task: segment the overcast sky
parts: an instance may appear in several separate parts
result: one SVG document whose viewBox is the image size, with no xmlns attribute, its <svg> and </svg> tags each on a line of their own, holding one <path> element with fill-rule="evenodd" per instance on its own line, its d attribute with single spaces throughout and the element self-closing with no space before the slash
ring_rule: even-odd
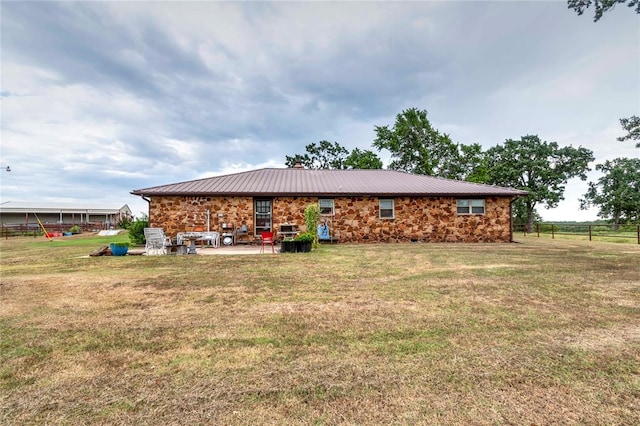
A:
<svg viewBox="0 0 640 426">
<path fill-rule="evenodd" d="M 594 24 L 591 11 L 581 17 L 567 9 L 566 1 L 422 2 L 1 2 L 1 201 L 68 202 L 116 207 L 128 203 L 136 215 L 147 211 L 146 202 L 129 194 L 131 190 L 263 167 L 284 167 L 285 155 L 305 152 L 305 145 L 325 139 L 349 148 L 373 149 L 374 125 L 392 125 L 398 112 L 411 107 L 427 110 L 433 126 L 461 144 L 481 143 L 485 148 L 529 134 L 538 134 L 542 140 L 593 149 L 597 163 L 610 158 L 640 156 L 636 143 L 615 141 L 623 133 L 618 119 L 640 114 L 640 16 L 622 4 Z M 545 220 L 596 220 L 596 210 L 578 211 L 578 198 L 587 190 L 586 181 L 570 181 L 562 204 L 554 210 L 538 209 Z M 601 176 L 592 171 L 590 180 Z"/>
</svg>

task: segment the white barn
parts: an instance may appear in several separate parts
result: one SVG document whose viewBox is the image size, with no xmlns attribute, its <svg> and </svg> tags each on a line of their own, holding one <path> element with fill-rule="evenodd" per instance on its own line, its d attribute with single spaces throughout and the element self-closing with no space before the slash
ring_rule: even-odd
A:
<svg viewBox="0 0 640 426">
<path fill-rule="evenodd" d="M 120 207 L 101 206 L 59 203 L 39 203 L 16 201 L 7 201 L 0 203 L 0 222 L 1 226 L 12 225 L 25 225 L 37 223 L 36 214 L 41 223 L 78 225 L 87 224 L 100 224 L 102 228 L 108 228 L 115 225 L 124 217 L 133 218 L 132 212 L 127 204 Z"/>
</svg>

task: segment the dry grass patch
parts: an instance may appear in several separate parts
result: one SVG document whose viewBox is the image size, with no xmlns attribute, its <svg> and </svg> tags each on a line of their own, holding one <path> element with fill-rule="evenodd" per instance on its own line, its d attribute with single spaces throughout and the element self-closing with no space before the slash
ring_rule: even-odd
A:
<svg viewBox="0 0 640 426">
<path fill-rule="evenodd" d="M 78 258 L 90 249 L 89 244 L 58 246 L 26 238 L 0 241 L 2 275 L 0 315 L 0 422 L 4 424 L 186 424 L 542 424 L 640 424 L 640 248 L 602 243 L 526 239 L 517 244 L 429 244 L 324 246 L 309 255 Z"/>
<path fill-rule="evenodd" d="M 640 344 L 640 324 L 623 326 L 617 326 L 609 328 L 603 328 L 587 329 L 574 336 L 567 336 L 567 346 L 577 349 L 593 351 L 611 351 L 622 350 L 627 346 L 631 344 L 636 345 Z"/>
</svg>

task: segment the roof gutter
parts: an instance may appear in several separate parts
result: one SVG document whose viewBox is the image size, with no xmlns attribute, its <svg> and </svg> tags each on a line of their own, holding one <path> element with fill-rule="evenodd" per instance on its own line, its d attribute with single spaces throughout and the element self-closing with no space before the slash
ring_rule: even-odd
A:
<svg viewBox="0 0 640 426">
<path fill-rule="evenodd" d="M 264 192 L 260 193 L 252 192 L 195 192 L 189 193 L 181 192 L 156 192 L 146 196 L 200 197 L 384 197 L 388 198 L 411 197 L 424 197 L 428 198 L 439 197 L 464 197 L 471 198 L 494 197 L 518 197 L 527 195 L 527 193 L 484 193 L 480 192 L 476 193 L 470 192 L 446 193 L 441 192 L 425 193 L 402 193 L 398 192 L 356 193 L 326 192 Z M 132 192 L 133 195 L 137 195 L 148 201 L 143 193 Z"/>
</svg>

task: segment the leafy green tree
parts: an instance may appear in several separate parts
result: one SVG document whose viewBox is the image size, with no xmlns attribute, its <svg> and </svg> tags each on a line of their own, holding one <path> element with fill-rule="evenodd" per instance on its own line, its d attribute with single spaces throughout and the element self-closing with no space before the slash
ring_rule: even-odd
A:
<svg viewBox="0 0 640 426">
<path fill-rule="evenodd" d="M 580 15 L 582 15 L 592 4 L 595 10 L 594 23 L 601 19 L 604 13 L 614 8 L 618 4 L 623 4 L 627 2 L 627 0 L 568 0 L 568 8 L 572 9 Z M 635 7 L 635 12 L 640 15 L 640 0 L 629 0 L 627 4 L 629 8 Z"/>
<path fill-rule="evenodd" d="M 528 231 L 532 231 L 536 205 L 543 204 L 548 208 L 556 207 L 559 202 L 564 199 L 565 185 L 570 178 L 577 177 L 586 180 L 586 172 L 589 171 L 588 163 L 594 160 L 592 151 L 585 148 L 561 147 L 555 142 L 541 141 L 537 135 L 527 135 L 518 140 L 507 139 L 503 144 L 490 148 L 487 152 L 489 164 L 489 183 L 528 191 L 529 195 L 523 199 L 525 205 Z"/>
<path fill-rule="evenodd" d="M 297 154 L 293 156 L 286 156 L 285 164 L 289 167 L 293 167 L 298 162 L 306 168 L 313 169 L 342 169 L 346 168 L 345 164 L 349 151 L 336 142 L 332 143 L 324 140 L 318 143 L 314 143 L 306 145 L 307 154 Z"/>
<path fill-rule="evenodd" d="M 487 153 L 482 150 L 482 146 L 476 143 L 476 144 L 467 145 L 461 144 L 459 145 L 460 153 L 460 160 L 459 164 L 460 168 L 460 174 L 458 178 L 471 182 L 480 183 L 486 183 L 489 179 L 489 173 Z"/>
<path fill-rule="evenodd" d="M 133 222 L 133 221 L 132 217 L 125 215 L 124 215 L 119 218 L 117 225 L 119 229 L 129 229 L 129 228 Z"/>
<path fill-rule="evenodd" d="M 632 158 L 618 158 L 595 166 L 597 170 L 605 174 L 595 182 L 589 182 L 588 190 L 580 201 L 582 210 L 592 206 L 599 206 L 598 216 L 614 223 L 617 229 L 618 225 L 624 221 L 633 222 L 640 222 L 640 159 Z"/>
<path fill-rule="evenodd" d="M 627 135 L 617 138 L 618 141 L 635 140 L 640 140 L 640 117 L 636 116 L 631 116 L 633 117 L 619 119 L 624 130 L 627 131 Z M 640 142 L 636 143 L 636 147 L 640 148 Z"/>
<path fill-rule="evenodd" d="M 384 126 L 375 126 L 376 137 L 373 146 L 379 150 L 386 149 L 391 153 L 392 160 L 389 166 L 390 169 L 420 174 L 450 178 L 457 178 L 460 173 L 460 157 L 457 144 L 453 143 L 448 135 L 440 133 L 437 129 L 433 128 L 427 117 L 427 111 L 410 108 L 397 115 L 394 127 Z"/>
<path fill-rule="evenodd" d="M 382 161 L 377 154 L 372 151 L 368 150 L 361 150 L 358 148 L 354 148 L 347 158 L 344 164 L 346 168 L 355 169 L 382 169 L 383 165 Z"/>
<path fill-rule="evenodd" d="M 296 166 L 294 165 L 299 164 L 305 168 L 313 168 L 313 162 L 308 154 L 296 154 L 292 156 L 286 156 L 285 165 L 290 168 Z"/>
</svg>

